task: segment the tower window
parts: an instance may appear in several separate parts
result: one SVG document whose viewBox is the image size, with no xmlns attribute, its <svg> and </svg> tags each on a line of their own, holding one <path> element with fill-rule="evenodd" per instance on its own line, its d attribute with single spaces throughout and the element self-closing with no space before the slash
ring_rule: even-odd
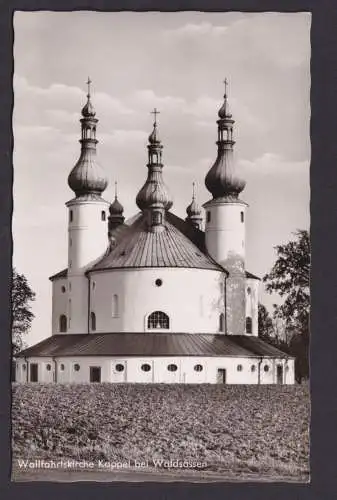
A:
<svg viewBox="0 0 337 500">
<path fill-rule="evenodd" d="M 114 294 L 112 298 L 112 317 L 117 317 L 118 315 L 118 295 L 116 294 Z"/>
<path fill-rule="evenodd" d="M 240 213 L 241 222 L 243 223 L 244 221 L 244 213 L 242 210 Z"/>
<path fill-rule="evenodd" d="M 64 364 L 61 364 L 60 367 L 60 371 L 64 371 L 65 367 Z"/>
<path fill-rule="evenodd" d="M 63 333 L 67 332 L 67 319 L 66 315 L 61 315 L 59 319 L 59 330 L 62 334 Z"/>
<path fill-rule="evenodd" d="M 211 213 L 212 212 L 208 211 L 206 213 L 206 221 L 209 222 L 211 221 Z"/>
<path fill-rule="evenodd" d="M 69 215 L 69 221 L 72 222 L 73 220 L 73 212 L 74 211 L 70 210 Z"/>
<path fill-rule="evenodd" d="M 107 212 L 103 211 L 101 213 L 101 219 L 102 221 L 106 221 L 106 213 Z"/>
<path fill-rule="evenodd" d="M 154 312 L 150 314 L 148 318 L 147 325 L 148 329 L 169 329 L 169 318 L 164 312 L 160 311 L 154 311 Z"/>
<path fill-rule="evenodd" d="M 47 364 L 46 366 L 46 370 L 49 371 L 51 371 L 51 364 Z"/>
<path fill-rule="evenodd" d="M 67 287 L 63 286 L 61 288 L 62 293 L 65 293 L 66 292 L 66 288 Z"/>
<path fill-rule="evenodd" d="M 75 365 L 74 363 L 74 369 L 75 371 L 79 371 L 80 370 L 80 366 L 77 362 Z"/>
<path fill-rule="evenodd" d="M 91 316 L 90 314 L 91 320 L 91 330 L 94 331 L 96 330 L 96 316 L 94 312 L 91 312 Z"/>
<path fill-rule="evenodd" d="M 251 317 L 247 317 L 246 320 L 246 333 L 251 334 L 252 334 L 252 319 Z"/>
<path fill-rule="evenodd" d="M 251 372 L 255 372 L 256 368 L 255 364 L 254 366 L 253 364 L 251 367 Z"/>
<path fill-rule="evenodd" d="M 269 371 L 269 366 L 267 365 L 264 366 L 264 371 L 267 372 Z"/>
<path fill-rule="evenodd" d="M 219 330 L 220 332 L 224 332 L 224 328 L 225 318 L 223 313 L 221 313 L 219 319 Z"/>
<path fill-rule="evenodd" d="M 243 369 L 242 365 L 240 364 L 238 365 L 237 366 L 237 371 L 240 371 L 240 373 Z"/>
</svg>

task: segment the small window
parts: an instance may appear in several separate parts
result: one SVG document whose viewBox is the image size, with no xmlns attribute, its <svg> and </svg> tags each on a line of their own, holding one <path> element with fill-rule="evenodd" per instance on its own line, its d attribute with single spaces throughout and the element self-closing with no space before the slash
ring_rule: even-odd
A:
<svg viewBox="0 0 337 500">
<path fill-rule="evenodd" d="M 162 286 L 163 281 L 160 279 L 156 279 L 155 283 L 157 287 L 158 285 L 158 287 Z"/>
<path fill-rule="evenodd" d="M 71 291 L 71 282 L 69 282 L 69 291 Z"/>
<path fill-rule="evenodd" d="M 177 371 L 178 368 L 176 364 L 170 364 L 167 366 L 167 370 L 171 372 L 173 372 Z"/>
<path fill-rule="evenodd" d="M 206 221 L 209 222 L 211 221 L 211 213 L 212 212 L 208 211 L 206 213 Z"/>
<path fill-rule="evenodd" d="M 251 289 L 249 286 L 247 289 L 247 294 L 250 295 L 251 293 Z"/>
<path fill-rule="evenodd" d="M 69 246 L 72 247 L 72 238 L 70 238 L 69 241 Z"/>
<path fill-rule="evenodd" d="M 246 320 L 246 333 L 251 334 L 252 334 L 252 319 L 251 317 L 247 317 Z"/>
<path fill-rule="evenodd" d="M 66 288 L 67 287 L 63 286 L 61 288 L 62 293 L 65 293 L 66 292 Z"/>
<path fill-rule="evenodd" d="M 194 370 L 197 372 L 201 372 L 203 370 L 203 366 L 201 364 L 197 364 L 194 366 Z"/>
<path fill-rule="evenodd" d="M 73 220 L 73 212 L 74 211 L 70 210 L 69 215 L 69 221 L 72 222 Z"/>
<path fill-rule="evenodd" d="M 162 213 L 158 211 L 154 211 L 152 214 L 152 222 L 151 220 L 152 225 L 161 225 L 162 223 Z"/>
<path fill-rule="evenodd" d="M 241 372 L 243 369 L 242 365 L 240 363 L 237 367 L 237 371 Z"/>
<path fill-rule="evenodd" d="M 96 284 L 94 280 L 92 283 L 92 289 L 95 289 Z"/>
<path fill-rule="evenodd" d="M 116 364 L 115 369 L 117 372 L 121 372 L 124 371 L 124 365 L 120 363 L 118 364 Z"/>
<path fill-rule="evenodd" d="M 145 372 L 149 372 L 151 370 L 151 366 L 150 365 L 145 363 L 145 365 L 144 363 L 141 367 L 141 370 Z"/>
<path fill-rule="evenodd" d="M 94 331 L 96 330 L 96 316 L 94 312 L 91 312 L 91 330 Z"/>
<path fill-rule="evenodd" d="M 256 367 L 257 366 L 253 365 L 251 367 L 251 372 L 255 372 L 256 371 Z"/>
<path fill-rule="evenodd" d="M 264 366 L 264 371 L 267 372 L 269 371 L 269 366 L 267 365 Z"/>
<path fill-rule="evenodd" d="M 67 332 L 67 319 L 66 315 L 61 315 L 59 319 L 59 330 L 62 334 L 63 333 Z"/>
<path fill-rule="evenodd" d="M 101 219 L 102 221 L 106 221 L 106 213 L 107 212 L 103 211 L 101 213 Z"/>
<path fill-rule="evenodd" d="M 65 365 L 64 364 L 60 364 L 60 371 L 64 371 L 65 369 Z"/>
<path fill-rule="evenodd" d="M 225 317 L 223 313 L 221 313 L 219 319 L 219 330 L 220 332 L 224 332 L 224 329 Z"/>
<path fill-rule="evenodd" d="M 80 365 L 76 363 L 75 365 L 74 363 L 74 371 L 77 371 L 77 373 L 80 369 Z"/>
<path fill-rule="evenodd" d="M 23 371 L 27 370 L 26 369 L 26 365 L 25 364 L 23 365 L 22 366 Z M 288 367 L 287 366 L 287 368 L 288 368 Z"/>
<path fill-rule="evenodd" d="M 147 324 L 148 329 L 169 329 L 169 318 L 164 312 L 160 311 L 154 311 L 153 313 L 149 315 L 148 319 Z"/>
<path fill-rule="evenodd" d="M 245 222 L 244 221 L 244 212 L 242 211 L 241 210 L 240 215 L 241 223 Z"/>
<path fill-rule="evenodd" d="M 51 365 L 49 364 L 46 365 L 46 370 L 49 371 L 51 371 Z"/>
<path fill-rule="evenodd" d="M 117 317 L 118 315 L 118 305 L 119 307 L 118 300 L 118 295 L 116 294 L 114 294 L 112 298 L 112 317 Z"/>
<path fill-rule="evenodd" d="M 289 366 L 286 366 L 285 370 L 288 371 L 289 371 Z"/>
</svg>

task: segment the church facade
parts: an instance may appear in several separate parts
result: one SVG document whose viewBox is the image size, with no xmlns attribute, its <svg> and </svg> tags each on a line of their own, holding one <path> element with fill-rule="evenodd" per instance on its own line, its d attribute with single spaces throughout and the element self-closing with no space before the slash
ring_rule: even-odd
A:
<svg viewBox="0 0 337 500">
<path fill-rule="evenodd" d="M 79 159 L 69 175 L 68 183 L 75 196 L 65 204 L 68 211 L 68 266 L 50 278 L 52 285 L 52 335 L 41 342 L 22 351 L 18 356 L 16 379 L 21 382 L 80 383 L 90 382 L 161 383 L 294 384 L 294 359 L 260 339 L 258 335 L 258 306 L 259 278 L 245 269 L 245 227 L 247 204 L 239 198 L 246 184 L 236 170 L 234 158 L 233 117 L 229 110 L 227 87 L 218 116 L 217 158 L 204 179 L 212 198 L 204 204 L 205 222 L 194 192 L 184 220 L 173 213 L 171 194 L 163 179 L 163 146 L 159 135 L 156 109 L 148 146 L 147 178 L 135 198 L 140 212 L 126 221 L 116 190 L 114 202 L 110 203 L 102 197 L 109 181 L 96 159 L 96 128 L 98 121 L 91 99 L 89 79 L 87 102 L 82 110 L 81 127 L 81 151 Z"/>
</svg>

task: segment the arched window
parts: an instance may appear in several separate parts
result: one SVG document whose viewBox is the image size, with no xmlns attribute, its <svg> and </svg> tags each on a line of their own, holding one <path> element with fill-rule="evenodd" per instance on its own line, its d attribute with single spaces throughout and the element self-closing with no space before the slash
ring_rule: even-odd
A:
<svg viewBox="0 0 337 500">
<path fill-rule="evenodd" d="M 67 332 L 67 319 L 66 315 L 61 315 L 59 319 L 59 331 L 62 333 Z"/>
<path fill-rule="evenodd" d="M 73 212 L 74 211 L 70 210 L 69 215 L 69 221 L 72 222 L 73 220 Z"/>
<path fill-rule="evenodd" d="M 225 324 L 225 317 L 223 313 L 221 313 L 219 319 L 219 330 L 220 332 L 224 332 Z"/>
<path fill-rule="evenodd" d="M 91 312 L 91 330 L 94 331 L 96 330 L 96 316 L 94 312 Z"/>
<path fill-rule="evenodd" d="M 242 210 L 240 213 L 241 222 L 243 223 L 244 221 L 244 213 Z"/>
<path fill-rule="evenodd" d="M 104 221 L 106 220 L 106 212 L 105 211 L 101 211 L 101 220 Z"/>
<path fill-rule="evenodd" d="M 169 318 L 164 312 L 160 311 L 155 311 L 149 315 L 147 323 L 147 328 L 150 329 L 169 329 Z"/>
<path fill-rule="evenodd" d="M 246 317 L 246 333 L 251 334 L 252 332 L 252 318 L 250 317 Z"/>
<path fill-rule="evenodd" d="M 118 315 L 118 295 L 116 294 L 114 294 L 112 298 L 112 317 L 117 317 Z"/>
</svg>

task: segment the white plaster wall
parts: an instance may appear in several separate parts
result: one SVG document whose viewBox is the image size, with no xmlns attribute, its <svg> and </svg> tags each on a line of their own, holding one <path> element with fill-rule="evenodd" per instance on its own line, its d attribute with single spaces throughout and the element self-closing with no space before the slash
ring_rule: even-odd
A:
<svg viewBox="0 0 337 500">
<path fill-rule="evenodd" d="M 59 328 L 59 320 L 60 316 L 64 314 L 68 317 L 68 294 L 69 292 L 67 278 L 59 278 L 52 281 L 52 334 L 60 333 Z M 62 290 L 63 286 L 66 290 L 63 294 Z"/>
<path fill-rule="evenodd" d="M 67 203 L 69 213 L 68 216 L 68 262 L 69 274 L 73 275 L 80 274 L 83 269 L 91 263 L 96 261 L 106 250 L 108 245 L 108 213 L 109 203 L 103 199 L 98 201 L 83 201 L 75 199 Z M 101 220 L 101 211 L 105 211 L 106 217 L 105 221 Z M 70 211 L 73 211 L 73 218 L 70 222 Z"/>
<path fill-rule="evenodd" d="M 68 332 L 69 333 L 88 333 L 88 309 L 89 301 L 88 294 L 89 282 L 87 277 L 83 274 L 79 276 L 74 276 L 70 275 L 68 278 L 68 289 L 69 289 L 67 301 Z"/>
<path fill-rule="evenodd" d="M 264 358 L 261 363 L 260 358 L 228 357 L 143 357 L 139 358 L 135 357 L 101 357 L 88 357 L 56 358 L 57 371 L 56 380 L 60 383 L 88 383 L 90 379 L 90 366 L 96 366 L 101 367 L 101 382 L 126 383 L 218 383 L 217 369 L 226 369 L 226 384 L 277 384 L 276 372 L 278 363 L 283 366 L 283 384 L 294 384 L 294 359 L 270 359 Z M 30 358 L 28 362 L 39 362 L 39 382 L 49 383 L 53 381 L 54 362 L 52 358 Z M 25 375 L 21 367 L 18 370 L 18 381 L 25 382 Z M 122 363 L 125 367 L 124 372 L 115 372 L 116 363 Z M 178 368 L 177 372 L 171 372 L 166 369 L 169 364 L 176 364 Z M 150 372 L 141 371 L 141 367 L 145 362 L 151 366 Z M 203 368 L 202 372 L 197 372 L 193 369 L 196 364 L 201 364 Z M 48 372 L 45 367 L 50 362 L 53 371 Z M 74 366 L 77 362 L 80 366 L 80 371 L 75 371 Z M 23 364 L 24 360 L 18 359 L 19 366 Z M 242 365 L 242 370 L 238 372 L 238 365 Z M 270 369 L 267 373 L 264 369 L 265 365 Z M 253 364 L 256 371 L 250 371 Z M 61 371 L 61 364 L 65 366 Z M 289 370 L 285 369 L 288 365 Z"/>
<path fill-rule="evenodd" d="M 142 332 L 147 331 L 147 318 L 150 313 L 157 310 L 162 311 L 170 317 L 170 331 L 175 332 L 200 333 L 219 333 L 219 314 L 224 311 L 223 283 L 224 273 L 217 271 L 197 269 L 169 268 L 148 268 L 146 269 L 124 269 L 90 273 L 91 286 L 90 293 L 90 310 L 96 313 L 96 332 Z M 118 295 L 119 310 L 115 318 L 112 313 L 112 302 L 114 293 Z M 163 283 L 160 287 L 155 285 L 156 279 L 161 279 Z"/>
<path fill-rule="evenodd" d="M 259 280 L 255 279 L 247 278 L 246 283 L 246 317 L 252 317 L 252 336 L 258 336 L 258 312 L 259 290 Z M 251 289 L 249 294 L 248 289 Z"/>
<path fill-rule="evenodd" d="M 226 261 L 231 255 L 240 256 L 244 263 L 245 255 L 245 232 L 246 204 L 242 203 L 225 203 L 214 200 L 206 203 L 205 206 L 206 213 L 205 234 L 206 247 L 209 253 L 217 262 L 225 266 Z M 207 223 L 207 212 L 210 212 L 212 218 Z M 244 212 L 244 222 L 241 222 L 241 212 Z"/>
</svg>

